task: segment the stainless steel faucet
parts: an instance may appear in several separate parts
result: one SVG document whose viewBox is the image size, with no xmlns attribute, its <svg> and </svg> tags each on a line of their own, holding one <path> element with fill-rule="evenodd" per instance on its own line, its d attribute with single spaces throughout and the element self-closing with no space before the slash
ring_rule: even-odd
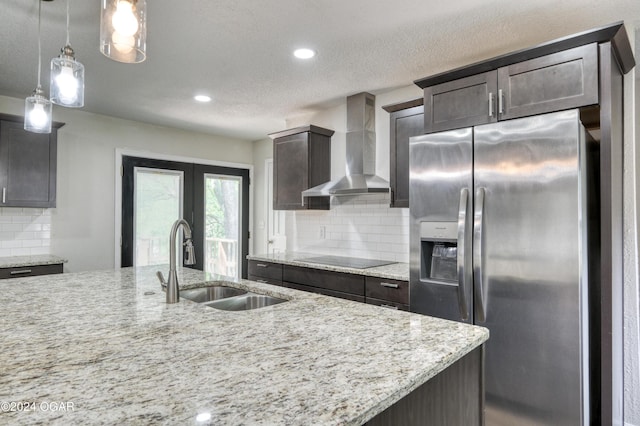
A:
<svg viewBox="0 0 640 426">
<path fill-rule="evenodd" d="M 184 263 L 186 265 L 192 265 L 196 262 L 194 249 L 191 238 L 192 238 L 192 233 L 189 224 L 184 219 L 180 219 L 175 221 L 170 232 L 170 267 L 168 281 L 165 281 L 162 272 L 158 270 L 157 275 L 161 283 L 166 286 L 166 303 L 175 303 L 179 302 L 179 289 L 176 268 L 176 241 L 178 229 L 182 226 L 184 230 L 184 236 L 186 240 L 183 244 L 186 248 Z"/>
</svg>

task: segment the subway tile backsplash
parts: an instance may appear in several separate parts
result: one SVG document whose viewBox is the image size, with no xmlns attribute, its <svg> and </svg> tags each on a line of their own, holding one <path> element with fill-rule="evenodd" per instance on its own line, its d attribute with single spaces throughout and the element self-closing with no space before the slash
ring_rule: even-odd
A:
<svg viewBox="0 0 640 426">
<path fill-rule="evenodd" d="M 23 208 L 0 208 L 0 257 L 32 255 L 50 254 L 51 228 L 51 209 Z"/>
<path fill-rule="evenodd" d="M 409 262 L 409 208 L 389 208 L 389 194 L 331 197 L 331 211 L 291 211 L 286 213 L 287 235 L 287 248 L 294 251 L 368 258 L 405 262 Z"/>
</svg>

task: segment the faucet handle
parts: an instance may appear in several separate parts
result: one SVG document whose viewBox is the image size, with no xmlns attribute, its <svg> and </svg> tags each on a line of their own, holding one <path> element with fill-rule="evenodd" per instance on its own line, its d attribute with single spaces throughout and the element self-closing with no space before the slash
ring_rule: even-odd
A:
<svg viewBox="0 0 640 426">
<path fill-rule="evenodd" d="M 158 278 L 161 283 L 162 286 L 166 286 L 167 284 L 161 271 L 157 271 L 156 274 Z"/>
</svg>

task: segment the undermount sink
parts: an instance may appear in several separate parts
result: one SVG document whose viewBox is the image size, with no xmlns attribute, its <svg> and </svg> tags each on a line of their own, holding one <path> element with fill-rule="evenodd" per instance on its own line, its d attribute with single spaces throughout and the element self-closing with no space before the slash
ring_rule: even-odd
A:
<svg viewBox="0 0 640 426">
<path fill-rule="evenodd" d="M 204 287 L 182 290 L 179 293 L 180 297 L 190 300 L 197 303 L 201 303 L 214 301 L 227 298 L 246 294 L 247 290 L 224 286 L 207 286 L 209 287 Z"/>
<path fill-rule="evenodd" d="M 250 293 L 206 303 L 207 306 L 222 310 L 231 311 L 242 311 L 256 309 L 281 303 L 288 301 L 285 299 L 277 298 L 272 296 Z"/>
</svg>

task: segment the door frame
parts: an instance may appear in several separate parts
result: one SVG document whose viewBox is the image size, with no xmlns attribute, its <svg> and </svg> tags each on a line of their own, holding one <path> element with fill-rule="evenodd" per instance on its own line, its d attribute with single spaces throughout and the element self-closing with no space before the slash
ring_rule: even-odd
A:
<svg viewBox="0 0 640 426">
<path fill-rule="evenodd" d="M 123 148 L 115 148 L 115 198 L 114 219 L 115 223 L 114 230 L 114 269 L 121 269 L 122 202 L 122 162 L 123 156 L 141 157 L 156 160 L 190 163 L 200 165 L 204 165 L 245 169 L 249 170 L 249 225 L 248 229 L 249 233 L 249 242 L 248 253 L 253 255 L 253 246 L 251 236 L 253 233 L 253 192 L 252 187 L 254 166 L 252 164 L 228 162 L 167 154 Z"/>
</svg>

